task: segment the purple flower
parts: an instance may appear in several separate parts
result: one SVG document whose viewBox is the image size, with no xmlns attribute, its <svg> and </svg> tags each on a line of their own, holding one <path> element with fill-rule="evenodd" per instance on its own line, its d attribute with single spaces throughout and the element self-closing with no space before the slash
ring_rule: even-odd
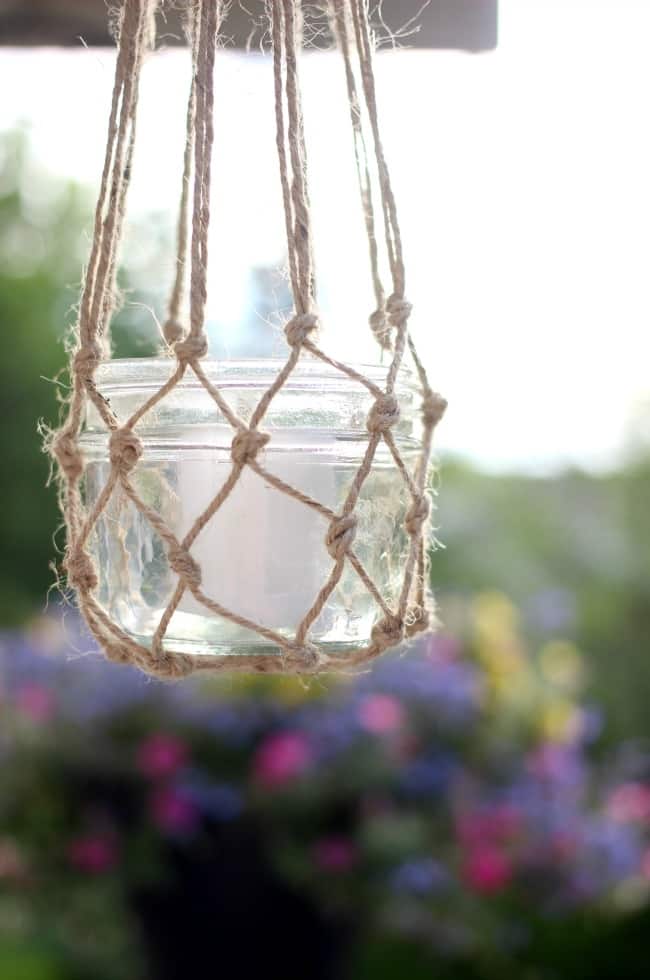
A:
<svg viewBox="0 0 650 980">
<path fill-rule="evenodd" d="M 450 883 L 450 878 L 447 870 L 432 858 L 425 857 L 409 860 L 399 865 L 391 875 L 390 884 L 393 890 L 400 893 L 408 893 L 416 895 L 426 895 L 444 890 Z"/>
<path fill-rule="evenodd" d="M 233 784 L 222 782 L 212 783 L 201 774 L 191 774 L 189 778 L 183 781 L 181 785 L 182 792 L 208 817 L 221 822 L 227 822 L 235 820 L 241 815 L 244 809 L 244 801 L 241 793 Z"/>
</svg>

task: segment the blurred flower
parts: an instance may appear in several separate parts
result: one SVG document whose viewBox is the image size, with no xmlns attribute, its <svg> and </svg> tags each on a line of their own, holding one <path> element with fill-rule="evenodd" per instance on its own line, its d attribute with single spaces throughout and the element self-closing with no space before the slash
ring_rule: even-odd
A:
<svg viewBox="0 0 650 980">
<path fill-rule="evenodd" d="M 553 698 L 543 706 L 539 723 L 542 735 L 551 742 L 566 743 L 574 741 L 583 735 L 583 715 L 581 709 L 568 700 L 560 698 Z"/>
<path fill-rule="evenodd" d="M 198 827 L 200 820 L 199 810 L 189 796 L 177 788 L 163 787 L 155 791 L 150 798 L 149 809 L 153 823 L 159 830 L 167 834 L 184 836 L 191 835 Z"/>
<path fill-rule="evenodd" d="M 313 754 L 310 742 L 304 734 L 298 731 L 285 731 L 268 737 L 261 743 L 253 759 L 253 778 L 268 789 L 285 785 L 304 773 L 312 764 Z"/>
<path fill-rule="evenodd" d="M 543 675 L 550 683 L 569 692 L 577 692 L 581 687 L 585 678 L 585 669 L 583 659 L 575 644 L 565 641 L 554 640 L 545 644 L 540 651 L 539 656 L 540 667 Z"/>
<path fill-rule="evenodd" d="M 423 646 L 424 655 L 437 663 L 452 661 L 457 660 L 462 653 L 462 645 L 460 639 L 450 633 L 443 631 L 432 634 L 425 639 Z"/>
<path fill-rule="evenodd" d="M 79 870 L 88 874 L 102 874 L 108 872 L 116 865 L 118 858 L 118 850 L 114 837 L 101 834 L 93 834 L 81 837 L 70 842 L 67 853 L 70 863 Z"/>
<path fill-rule="evenodd" d="M 574 746 L 549 743 L 543 743 L 529 755 L 526 761 L 528 770 L 535 778 L 554 783 L 568 785 L 578 788 L 583 782 L 583 767 L 582 762 Z"/>
<path fill-rule="evenodd" d="M 55 710 L 55 700 L 53 692 L 41 684 L 35 683 L 23 685 L 17 692 L 15 698 L 16 709 L 35 723 L 42 724 L 47 722 L 53 717 Z"/>
<path fill-rule="evenodd" d="M 172 776 L 187 763 L 188 751 L 186 744 L 176 737 L 161 733 L 150 735 L 137 749 L 137 763 L 140 770 L 147 778 L 155 780 Z"/>
<path fill-rule="evenodd" d="M 354 843 L 347 838 L 338 836 L 328 836 L 320 839 L 315 843 L 313 853 L 316 866 L 325 871 L 333 873 L 341 873 L 349 871 L 356 864 L 358 855 Z"/>
<path fill-rule="evenodd" d="M 527 606 L 527 611 L 532 625 L 548 633 L 566 632 L 575 624 L 577 613 L 577 605 L 575 595 L 566 589 L 557 587 L 544 590 L 533 595 Z"/>
<path fill-rule="evenodd" d="M 650 821 L 650 787 L 638 782 L 628 782 L 614 789 L 606 802 L 606 811 L 613 820 L 620 822 L 643 822 Z"/>
<path fill-rule="evenodd" d="M 481 894 L 495 894 L 504 890 L 510 882 L 512 877 L 512 868 L 507 856 L 495 847 L 487 846 L 482 846 L 471 850 L 464 863 L 464 879 L 473 890 Z"/>
<path fill-rule="evenodd" d="M 457 835 L 462 844 L 471 848 L 482 847 L 488 844 L 495 844 L 507 841 L 513 837 L 521 830 L 523 822 L 523 815 L 518 809 L 511 805 L 504 804 L 460 814 L 456 822 Z"/>
<path fill-rule="evenodd" d="M 396 698 L 381 694 L 366 696 L 359 705 L 359 720 L 362 728 L 373 734 L 388 734 L 400 728 L 404 722 L 404 710 L 401 704 Z"/>
<path fill-rule="evenodd" d="M 392 874 L 390 884 L 395 891 L 409 893 L 417 895 L 424 895 L 442 890 L 449 885 L 449 875 L 445 868 L 432 858 L 420 858 L 404 862 L 397 867 Z"/>
<path fill-rule="evenodd" d="M 431 797 L 445 792 L 456 770 L 454 758 L 439 753 L 430 757 L 418 758 L 410 762 L 402 768 L 399 777 L 399 785 L 403 792 L 412 797 Z"/>
<path fill-rule="evenodd" d="M 207 816 L 215 820 L 226 822 L 237 819 L 244 810 L 244 801 L 241 793 L 235 786 L 228 783 L 213 783 L 199 774 L 191 774 L 189 778 L 184 780 L 180 786 L 181 792 L 189 799 Z"/>
</svg>

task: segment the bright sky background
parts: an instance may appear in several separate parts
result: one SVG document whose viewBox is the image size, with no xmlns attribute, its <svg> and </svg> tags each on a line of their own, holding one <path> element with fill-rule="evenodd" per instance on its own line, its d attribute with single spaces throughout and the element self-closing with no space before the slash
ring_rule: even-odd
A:
<svg viewBox="0 0 650 980">
<path fill-rule="evenodd" d="M 597 469 L 615 464 L 630 420 L 650 394 L 650 277 L 648 273 L 650 221 L 650 4 L 645 0 L 501 0 L 500 47 L 484 55 L 405 51 L 378 58 L 380 104 L 407 249 L 410 298 L 417 308 L 413 328 L 435 385 L 450 399 L 450 410 L 440 430 L 439 446 L 466 454 L 484 466 L 547 470 L 572 461 Z M 235 330 L 244 310 L 249 266 L 281 264 L 285 250 L 277 181 L 268 59 L 224 53 L 218 58 L 216 175 L 209 314 L 215 331 Z M 372 308 L 340 62 L 331 54 L 309 54 L 303 64 L 317 252 L 327 324 L 325 347 L 348 357 L 372 358 L 365 319 Z M 28 119 L 39 155 L 48 169 L 96 185 L 101 166 L 113 64 L 110 51 L 5 51 L 0 52 L 0 129 Z M 187 73 L 186 53 L 174 50 L 155 58 L 146 69 L 131 205 L 134 213 L 174 211 L 178 192 Z M 160 280 L 169 281 L 172 257 Z"/>
</svg>

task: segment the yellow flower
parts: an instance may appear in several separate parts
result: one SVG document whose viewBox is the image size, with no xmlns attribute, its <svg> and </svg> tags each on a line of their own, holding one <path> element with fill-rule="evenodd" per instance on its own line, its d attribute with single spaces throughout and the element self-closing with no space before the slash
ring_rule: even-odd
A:
<svg viewBox="0 0 650 980">
<path fill-rule="evenodd" d="M 545 679 L 553 685 L 566 691 L 574 693 L 582 688 L 585 678 L 585 668 L 581 654 L 575 645 L 567 641 L 554 641 L 546 644 L 540 651 L 539 658 L 541 672 Z"/>
</svg>

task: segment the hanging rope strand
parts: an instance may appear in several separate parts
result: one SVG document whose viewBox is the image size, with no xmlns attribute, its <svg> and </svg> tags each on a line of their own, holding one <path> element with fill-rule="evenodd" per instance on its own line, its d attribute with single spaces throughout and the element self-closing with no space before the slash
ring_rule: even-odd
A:
<svg viewBox="0 0 650 980">
<path fill-rule="evenodd" d="M 390 350 L 391 346 L 385 308 L 385 293 L 379 269 L 379 253 L 376 232 L 376 224 L 372 186 L 367 146 L 363 128 L 356 80 L 353 68 L 349 32 L 349 13 L 345 0 L 329 0 L 330 23 L 343 57 L 354 147 L 356 169 L 369 252 L 369 257 L 376 307 L 369 319 L 370 326 L 377 341 L 384 350 Z"/>
<path fill-rule="evenodd" d="M 387 233 L 387 244 L 395 294 L 403 299 L 405 291 L 405 269 L 403 255 L 401 234 L 394 194 L 380 130 L 378 115 L 376 87 L 373 64 L 373 43 L 368 14 L 367 0 L 348 0 L 353 21 L 364 96 L 372 133 L 380 183 L 381 195 Z"/>
<path fill-rule="evenodd" d="M 120 189 L 125 187 L 124 172 L 125 147 L 130 146 L 129 133 L 130 125 L 135 120 L 140 71 L 142 62 L 141 53 L 146 42 L 145 25 L 157 6 L 157 0 L 125 0 L 119 27 L 118 50 L 105 156 L 95 217 L 93 241 L 83 286 L 76 332 L 78 345 L 71 362 L 72 391 L 65 423 L 52 442 L 52 451 L 60 466 L 63 483 L 62 498 L 69 529 L 67 555 L 71 555 L 84 518 L 84 508 L 79 485 L 84 466 L 77 442 L 87 397 L 91 398 L 107 426 L 112 427 L 116 424 L 111 412 L 96 390 L 92 378 L 103 354 L 98 313 L 109 308 L 106 299 L 106 275 L 112 270 L 116 246 L 113 235 L 122 229 L 116 215 L 124 206 Z M 130 158 L 130 152 L 126 148 L 126 163 Z"/>
<path fill-rule="evenodd" d="M 162 329 L 164 341 L 170 346 L 183 338 L 185 332 L 181 319 L 186 280 L 189 234 L 192 165 L 194 149 L 194 135 L 196 104 L 196 82 L 198 47 L 198 34 L 195 28 L 196 12 L 190 3 L 186 10 L 185 32 L 191 51 L 191 78 L 186 117 L 186 132 L 184 149 L 181 191 L 177 224 L 176 258 L 174 278 L 169 300 L 167 316 Z"/>
<path fill-rule="evenodd" d="M 197 53 L 195 130 L 194 149 L 194 193 L 191 256 L 190 327 L 188 340 L 177 345 L 177 352 L 181 344 L 191 344 L 187 351 L 192 359 L 204 356 L 207 352 L 207 342 L 204 320 L 207 295 L 208 239 L 210 213 L 211 175 L 211 161 L 214 136 L 213 117 L 214 95 L 214 61 L 221 3 L 217 0 L 202 0 L 198 9 L 199 32 Z"/>
<path fill-rule="evenodd" d="M 291 193 L 294 223 L 288 246 L 295 251 L 298 274 L 298 291 L 294 298 L 298 314 L 311 313 L 314 297 L 313 256 L 310 210 L 306 171 L 307 167 L 302 106 L 297 64 L 297 43 L 299 19 L 296 15 L 295 0 L 276 0 L 284 5 L 282 24 L 284 31 L 285 84 L 288 124 L 288 139 L 292 172 Z"/>
</svg>

